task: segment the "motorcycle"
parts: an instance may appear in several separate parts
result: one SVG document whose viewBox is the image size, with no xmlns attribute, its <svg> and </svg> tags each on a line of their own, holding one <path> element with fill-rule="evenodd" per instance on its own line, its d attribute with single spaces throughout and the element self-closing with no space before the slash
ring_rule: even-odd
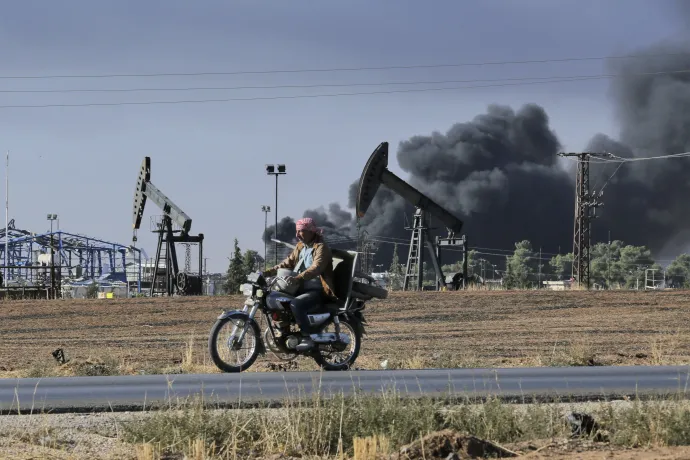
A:
<svg viewBox="0 0 690 460">
<path fill-rule="evenodd" d="M 289 304 L 295 297 L 297 287 L 288 285 L 285 278 L 292 273 L 288 270 L 280 270 L 275 277 L 267 278 L 259 272 L 251 273 L 240 289 L 246 297 L 242 310 L 225 311 L 219 315 L 211 329 L 208 343 L 210 355 L 215 365 L 224 372 L 234 373 L 248 370 L 260 355 L 266 355 L 268 349 L 277 358 L 283 361 L 291 361 L 300 356 L 311 357 L 323 370 L 345 370 L 352 367 L 359 354 L 366 323 L 363 313 L 367 301 L 373 298 L 387 298 L 387 290 L 378 286 L 372 277 L 355 270 L 358 254 L 354 252 L 332 249 L 334 267 L 333 277 L 336 300 L 324 304 L 308 314 L 309 323 L 317 328 L 318 332 L 310 335 L 314 345 L 310 350 L 302 351 L 295 350 L 302 337 Z M 246 346 L 247 351 L 243 360 L 231 363 L 221 357 L 221 351 L 238 352 Z M 257 320 L 257 312 L 263 313 L 267 325 L 262 332 Z M 229 328 L 229 338 L 221 340 L 222 331 Z"/>
</svg>

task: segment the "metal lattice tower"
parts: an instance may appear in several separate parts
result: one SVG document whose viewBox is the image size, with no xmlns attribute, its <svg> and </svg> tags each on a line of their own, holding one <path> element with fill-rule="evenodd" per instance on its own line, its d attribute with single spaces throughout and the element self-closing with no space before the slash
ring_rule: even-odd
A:
<svg viewBox="0 0 690 460">
<path fill-rule="evenodd" d="M 374 254 L 377 249 L 375 243 L 368 238 L 367 234 L 365 234 L 362 245 L 361 271 L 368 274 L 373 272 L 373 260 Z"/>
<path fill-rule="evenodd" d="M 403 286 L 403 291 L 414 290 L 422 291 L 423 279 L 425 233 L 428 229 L 426 223 L 425 214 L 422 209 L 417 208 L 414 216 L 410 246 L 406 267 L 406 271 Z"/>
<path fill-rule="evenodd" d="M 595 217 L 594 210 L 603 203 L 598 201 L 598 196 L 590 190 L 590 157 L 606 156 L 606 154 L 587 152 L 579 153 L 559 153 L 560 157 L 578 157 L 578 164 L 575 188 L 575 209 L 573 243 L 573 269 L 572 276 L 579 285 L 590 289 L 590 259 L 591 237 L 591 220 Z"/>
<path fill-rule="evenodd" d="M 358 259 L 357 257 L 356 269 L 360 271 L 364 271 L 366 263 L 364 259 L 366 258 L 364 253 L 365 249 L 365 241 L 367 238 L 367 234 L 366 230 L 362 231 L 361 226 L 359 219 L 357 221 L 357 244 L 356 251 L 359 255 Z"/>
<path fill-rule="evenodd" d="M 189 243 L 185 243 L 185 271 L 190 273 L 191 269 L 191 246 Z"/>
</svg>

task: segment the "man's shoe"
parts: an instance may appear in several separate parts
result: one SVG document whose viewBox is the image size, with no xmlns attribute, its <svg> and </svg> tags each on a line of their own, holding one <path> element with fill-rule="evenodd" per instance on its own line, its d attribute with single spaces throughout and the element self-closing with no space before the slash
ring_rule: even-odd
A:
<svg viewBox="0 0 690 460">
<path fill-rule="evenodd" d="M 308 337 L 303 337 L 301 342 L 296 346 L 296 350 L 300 352 L 302 352 L 310 350 L 314 347 L 314 343 L 312 339 Z"/>
</svg>

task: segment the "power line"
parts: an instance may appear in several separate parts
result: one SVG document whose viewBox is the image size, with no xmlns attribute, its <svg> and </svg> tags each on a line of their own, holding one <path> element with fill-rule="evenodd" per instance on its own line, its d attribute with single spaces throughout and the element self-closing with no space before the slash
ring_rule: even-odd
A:
<svg viewBox="0 0 690 460">
<path fill-rule="evenodd" d="M 660 159 L 677 158 L 686 157 L 690 156 L 690 152 L 685 152 L 681 153 L 665 155 L 651 157 L 644 157 L 624 158 L 619 156 L 611 155 L 622 163 L 632 162 L 637 161 L 642 161 Z"/>
<path fill-rule="evenodd" d="M 66 104 L 62 103 L 50 104 L 28 105 L 0 105 L 0 109 L 19 108 L 81 107 L 104 106 L 149 105 L 164 105 L 206 103 L 237 102 L 242 102 L 266 100 L 297 99 L 352 96 L 386 94 L 457 90 L 496 87 L 521 86 L 527 85 L 568 82 L 606 78 L 610 77 L 600 77 L 576 78 L 572 78 L 556 79 L 548 81 L 517 82 L 512 83 L 448 87 L 438 88 L 430 88 L 361 92 L 302 95 L 266 96 L 240 98 L 211 99 L 195 100 L 150 101 L 115 102 L 87 103 Z"/>
<path fill-rule="evenodd" d="M 690 152 L 685 152 L 674 154 L 664 155 L 649 157 L 641 157 L 625 158 L 608 152 L 604 154 L 610 158 L 594 157 L 590 157 L 586 160 L 579 158 L 566 156 L 567 159 L 578 162 L 580 164 L 584 161 L 591 163 L 617 163 L 618 167 L 613 172 L 604 183 L 599 191 L 599 195 L 602 195 L 604 189 L 624 163 L 640 161 L 645 161 L 661 159 L 680 158 L 690 157 Z M 596 186 L 592 189 L 596 190 Z"/>
<path fill-rule="evenodd" d="M 690 53 L 655 53 L 651 54 L 621 55 L 607 56 L 585 57 L 555 58 L 532 60 L 498 61 L 491 61 L 468 63 L 425 64 L 409 65 L 366 67 L 306 69 L 282 69 L 243 71 L 209 72 L 165 73 L 131 74 L 59 75 L 35 75 L 13 76 L 0 76 L 0 79 L 47 79 L 70 78 L 109 78 L 132 77 L 140 78 L 147 77 L 192 76 L 233 75 L 246 75 L 292 73 L 355 72 L 359 71 L 382 70 L 421 69 L 452 67 L 469 67 L 499 65 L 530 64 L 585 61 L 616 59 L 644 59 L 652 57 L 683 56 L 688 56 Z"/>
<path fill-rule="evenodd" d="M 143 88 L 104 88 L 86 89 L 82 88 L 72 89 L 54 89 L 24 90 L 18 89 L 0 90 L 0 93 L 14 94 L 97 93 L 142 92 L 150 92 L 173 91 L 179 92 L 208 90 L 215 91 L 256 89 L 260 90 L 275 89 L 309 89 L 327 87 L 350 87 L 410 85 L 493 82 L 528 81 L 532 80 L 541 81 L 579 79 L 598 79 L 613 78 L 623 76 L 646 76 L 690 73 L 690 69 L 680 69 L 681 70 L 622 74 L 601 74 L 537 77 L 523 77 L 487 79 L 443 80 L 419 81 L 405 81 L 349 83 L 305 84 L 250 86 L 200 87 L 163 88 L 159 87 Z"/>
<path fill-rule="evenodd" d="M 605 154 L 610 158 L 590 158 L 588 162 L 595 163 L 624 163 L 638 161 L 643 161 L 660 159 L 679 158 L 690 157 L 690 152 L 685 152 L 673 154 L 664 155 L 649 157 L 639 157 L 627 158 L 618 156 L 613 154 L 607 151 Z M 574 158 L 566 157 L 566 159 L 573 161 L 579 162 L 584 160 L 578 158 Z"/>
</svg>

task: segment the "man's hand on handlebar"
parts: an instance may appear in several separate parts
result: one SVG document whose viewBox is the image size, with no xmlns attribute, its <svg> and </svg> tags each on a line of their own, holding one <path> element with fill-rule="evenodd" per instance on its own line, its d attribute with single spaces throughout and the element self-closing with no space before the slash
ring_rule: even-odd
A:
<svg viewBox="0 0 690 460">
<path fill-rule="evenodd" d="M 286 278 L 285 276 L 285 282 L 290 286 L 294 285 L 299 283 L 299 279 L 295 277 L 291 276 L 287 276 Z"/>
</svg>

